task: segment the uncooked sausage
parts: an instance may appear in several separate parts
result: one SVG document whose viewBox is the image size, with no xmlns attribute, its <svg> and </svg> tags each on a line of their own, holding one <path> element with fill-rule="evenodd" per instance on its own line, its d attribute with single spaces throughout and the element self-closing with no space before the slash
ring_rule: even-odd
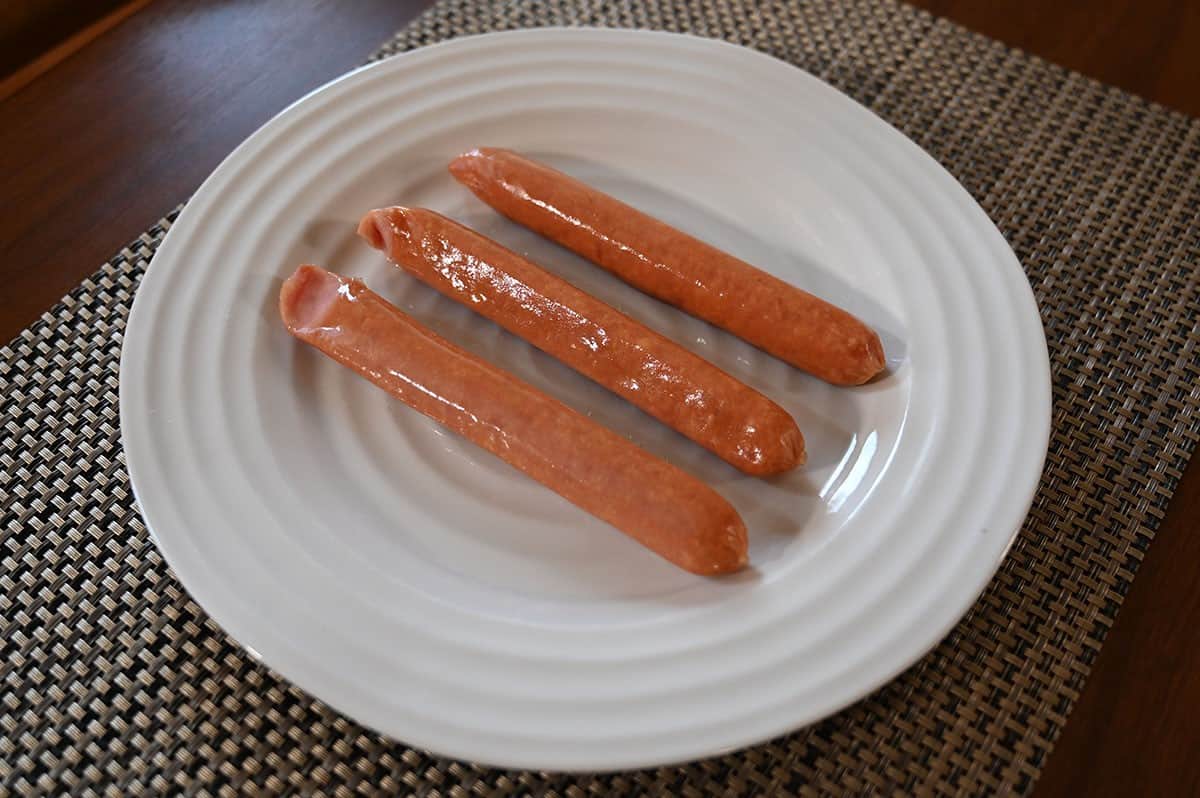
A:
<svg viewBox="0 0 1200 798">
<path fill-rule="evenodd" d="M 452 220 L 428 210 L 394 207 L 370 211 L 359 225 L 359 234 L 407 271 L 449 297 L 469 307 L 609 389 L 747 473 L 757 475 L 776 474 L 795 467 L 804 460 L 804 439 L 790 415 L 774 402 L 693 353 L 514 252 Z"/>
<path fill-rule="evenodd" d="M 853 315 L 548 166 L 503 149 L 481 148 L 460 155 L 448 166 L 453 176 L 502 214 L 594 262 L 640 290 L 726 330 L 785 361 L 835 385 L 861 385 L 881 371 L 886 363 L 879 336 Z"/>
<path fill-rule="evenodd" d="M 365 287 L 359 280 L 347 280 L 315 266 L 301 266 L 281 287 L 280 313 L 291 334 L 355 371 L 426 416 L 484 448 L 588 512 L 620 529 L 677 566 L 697 574 L 714 575 L 736 571 L 747 563 L 746 527 L 732 506 L 704 483 L 525 383 L 436 335 Z"/>
</svg>

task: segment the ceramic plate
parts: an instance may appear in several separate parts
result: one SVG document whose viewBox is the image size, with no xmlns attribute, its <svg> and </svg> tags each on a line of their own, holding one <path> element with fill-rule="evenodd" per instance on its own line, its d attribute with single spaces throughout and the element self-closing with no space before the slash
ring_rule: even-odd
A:
<svg viewBox="0 0 1200 798">
<path fill-rule="evenodd" d="M 361 69 L 316 91 L 275 117 L 227 158 L 189 203 L 154 258 L 132 308 L 121 365 L 121 425 L 129 469 L 146 524 L 187 591 L 247 650 L 310 693 L 372 728 L 421 748 L 481 763 L 544 769 L 614 769 L 688 760 L 752 744 L 830 715 L 895 676 L 945 636 L 994 574 L 1028 510 L 1046 451 L 1050 406 L 1047 350 L 1034 298 L 1013 252 L 968 193 L 927 154 L 864 108 L 799 69 L 749 50 L 705 39 L 650 32 L 550 29 L 461 38 Z M 737 507 L 750 529 L 751 570 L 716 581 L 690 576 L 287 335 L 277 313 L 281 280 L 305 261 L 357 278 L 442 333 L 707 481 Z M 775 399 L 793 414 L 807 438 L 809 466 L 779 479 L 749 478 L 556 362 L 392 267 L 354 234 L 365 210 L 398 203 L 431 207 L 488 234 L 694 350 Z M 887 375 L 860 389 L 835 389 L 645 295 L 493 213 L 446 173 L 450 157 L 477 145 L 505 146 L 548 162 L 857 314 L 880 332 L 890 359 Z"/>
</svg>

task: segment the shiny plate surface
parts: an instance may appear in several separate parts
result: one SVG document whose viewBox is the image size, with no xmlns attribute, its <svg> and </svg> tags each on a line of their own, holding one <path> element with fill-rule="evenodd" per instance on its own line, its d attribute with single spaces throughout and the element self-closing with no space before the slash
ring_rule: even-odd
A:
<svg viewBox="0 0 1200 798">
<path fill-rule="evenodd" d="M 1046 346 L 1033 296 L 1015 257 L 991 222 L 956 181 L 910 141 L 851 100 L 795 67 L 726 43 L 664 33 L 552 28 L 458 39 L 363 68 L 304 98 L 261 128 L 217 169 L 185 209 L 156 255 L 134 303 L 121 364 L 121 423 L 129 470 L 147 525 L 183 585 L 232 637 L 300 687 L 371 727 L 424 749 L 489 764 L 550 769 L 612 769 L 684 761 L 752 744 L 832 714 L 896 675 L 940 640 L 993 576 L 1028 510 L 1046 450 L 1051 401 Z M 278 286 L 303 261 L 359 278 L 449 339 L 489 359 L 707 481 L 738 508 L 750 531 L 752 569 L 732 579 L 707 580 L 688 575 L 288 336 L 277 315 Z M 659 330 L 767 394 L 793 414 L 807 438 L 809 466 L 768 481 L 747 476 L 512 336 L 401 272 L 354 234 L 363 211 L 388 204 L 425 205 L 470 225 Z M 638 293 L 598 269 L 496 215 L 450 177 L 445 166 L 455 154 L 479 145 L 505 146 L 543 160 L 857 314 L 880 332 L 889 357 L 888 375 L 856 390 L 830 387 L 717 330 Z"/>
</svg>

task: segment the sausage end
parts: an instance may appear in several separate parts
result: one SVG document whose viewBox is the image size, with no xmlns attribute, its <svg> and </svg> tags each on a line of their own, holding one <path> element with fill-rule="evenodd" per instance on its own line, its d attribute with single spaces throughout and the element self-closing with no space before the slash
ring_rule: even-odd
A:
<svg viewBox="0 0 1200 798">
<path fill-rule="evenodd" d="M 872 370 L 871 376 L 866 379 L 871 378 L 883 371 L 886 365 L 886 357 L 880 337 L 875 331 L 868 329 L 869 337 L 866 343 L 867 351 L 867 362 Z"/>
<path fill-rule="evenodd" d="M 805 440 L 800 430 L 793 422 L 790 428 L 781 437 L 781 448 L 785 456 L 784 462 L 789 463 L 779 471 L 785 471 L 806 464 L 807 458 Z"/>
<path fill-rule="evenodd" d="M 480 163 L 487 157 L 483 151 L 477 148 L 462 154 L 453 159 L 448 166 L 448 170 L 455 179 L 469 188 L 473 191 L 481 185 L 481 177 L 478 172 Z"/>
<path fill-rule="evenodd" d="M 701 575 L 716 576 L 734 573 L 744 568 L 749 563 L 747 530 L 744 523 L 734 510 L 730 509 L 731 517 L 724 525 L 718 540 L 713 541 L 711 549 L 705 550 L 703 559 L 694 563 L 695 567 L 689 567 L 688 570 Z"/>
<path fill-rule="evenodd" d="M 297 335 L 311 331 L 321 326 L 322 321 L 335 301 L 342 282 L 337 276 L 316 266 L 306 264 L 299 267 L 283 284 L 280 291 L 280 312 L 282 320 L 292 334 Z"/>
<path fill-rule="evenodd" d="M 864 325 L 861 340 L 857 342 L 855 348 L 859 350 L 859 358 L 847 358 L 848 362 L 857 361 L 858 368 L 847 374 L 845 380 L 839 384 L 850 386 L 855 386 L 867 383 L 883 371 L 886 365 L 886 358 L 881 340 L 877 333 Z"/>
<path fill-rule="evenodd" d="M 370 210 L 361 220 L 357 229 L 358 235 L 374 248 L 389 254 L 398 240 L 407 241 L 411 239 L 410 218 L 415 212 L 411 209 L 399 206 Z"/>
<path fill-rule="evenodd" d="M 805 440 L 802 433 L 792 417 L 784 410 L 771 402 L 771 414 L 759 417 L 754 426 L 747 428 L 748 434 L 736 448 L 738 457 L 726 460 L 741 471 L 752 476 L 767 477 L 784 473 L 805 464 L 807 458 Z"/>
</svg>

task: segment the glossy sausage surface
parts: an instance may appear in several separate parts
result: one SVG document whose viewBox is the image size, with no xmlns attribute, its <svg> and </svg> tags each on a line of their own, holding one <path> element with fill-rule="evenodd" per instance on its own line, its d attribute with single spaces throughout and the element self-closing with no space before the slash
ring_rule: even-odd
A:
<svg viewBox="0 0 1200 798">
<path fill-rule="evenodd" d="M 789 363 L 836 385 L 854 385 L 866 382 L 885 368 L 884 352 L 878 335 L 854 316 L 829 303 L 548 166 L 503 149 L 480 148 L 459 156 L 448 166 L 453 176 L 500 213 L 594 262 L 644 292 L 722 328 Z"/>
<path fill-rule="evenodd" d="M 441 338 L 365 287 L 360 281 L 345 279 L 317 267 L 301 266 L 281 287 L 280 313 L 291 334 L 355 371 L 421 413 L 484 448 L 588 512 L 608 522 L 680 567 L 697 574 L 714 575 L 736 571 L 747 563 L 746 526 L 731 505 L 708 486 L 520 380 Z"/>
<path fill-rule="evenodd" d="M 358 233 L 407 271 L 444 294 L 469 307 L 614 392 L 748 474 L 774 475 L 794 467 L 804 460 L 804 439 L 790 415 L 770 399 L 698 356 L 514 252 L 452 220 L 428 210 L 394 207 L 371 211 L 362 220 Z"/>
</svg>

